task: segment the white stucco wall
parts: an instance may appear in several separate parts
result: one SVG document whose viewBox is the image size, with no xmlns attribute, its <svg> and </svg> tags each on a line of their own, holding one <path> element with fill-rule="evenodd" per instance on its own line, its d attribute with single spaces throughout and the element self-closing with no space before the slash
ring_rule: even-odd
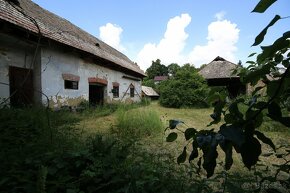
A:
<svg viewBox="0 0 290 193">
<path fill-rule="evenodd" d="M 10 93 L 9 80 L 9 66 L 11 66 L 29 69 L 33 69 L 32 59 L 35 51 L 35 46 L 34 44 L 30 44 L 8 35 L 0 33 L 0 101 L 2 98 L 2 100 L 9 97 Z M 10 103 L 9 99 L 7 102 Z M 36 59 L 36 64 L 37 62 L 37 57 Z"/>
<path fill-rule="evenodd" d="M 96 77 L 108 80 L 107 86 L 105 86 L 104 95 L 106 102 L 110 102 L 120 100 L 132 82 L 135 87 L 135 97 L 131 98 L 129 89 L 127 93 L 122 101 L 123 102 L 129 99 L 130 100 L 136 102 L 141 100 L 139 96 L 136 93 L 137 91 L 140 96 L 141 94 L 141 81 L 136 81 L 123 78 L 122 77 L 127 74 L 120 72 L 116 71 L 90 63 L 85 62 L 76 52 L 67 52 L 63 51 L 60 47 L 48 47 L 42 48 L 41 55 L 41 74 L 42 76 L 41 85 L 43 93 L 49 97 L 49 99 L 53 101 L 51 105 L 54 107 L 60 106 L 61 105 L 73 105 L 83 99 L 88 100 L 89 96 L 89 88 L 88 77 Z M 64 87 L 64 81 L 62 75 L 63 73 L 76 75 L 80 77 L 78 90 L 66 89 Z M 119 98 L 113 98 L 113 94 L 111 91 L 113 88 L 112 82 L 119 82 Z M 45 105 L 46 101 L 46 97 L 42 96 L 42 100 Z M 71 104 L 69 101 L 73 101 Z"/>
</svg>

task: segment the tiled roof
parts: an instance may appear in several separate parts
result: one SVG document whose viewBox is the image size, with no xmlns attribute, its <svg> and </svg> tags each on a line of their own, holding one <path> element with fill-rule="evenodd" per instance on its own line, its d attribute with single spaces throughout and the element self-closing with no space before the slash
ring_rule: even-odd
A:
<svg viewBox="0 0 290 193">
<path fill-rule="evenodd" d="M 168 80 L 168 76 L 155 76 L 154 79 L 154 81 L 159 81 Z"/>
<path fill-rule="evenodd" d="M 159 95 L 152 87 L 142 86 L 142 92 L 147 96 L 159 96 Z"/>
<path fill-rule="evenodd" d="M 30 0 L 19 0 L 19 6 L 5 0 L 0 0 L 0 19 L 11 23 L 35 33 L 38 33 L 38 28 L 33 22 L 34 19 L 39 26 L 41 34 L 45 37 L 61 43 L 78 49 L 89 53 L 113 63 L 135 73 L 142 77 L 146 76 L 139 66 L 133 62 L 126 56 L 120 52 L 88 33 L 71 23 L 67 20 L 56 15 L 42 8 L 38 5 L 34 3 Z"/>
<path fill-rule="evenodd" d="M 237 75 L 233 75 L 233 71 L 239 66 L 235 64 L 224 59 L 224 58 L 217 56 L 213 61 L 208 64 L 203 68 L 199 71 L 199 74 L 203 76 L 205 79 L 209 79 L 228 78 L 234 78 L 238 77 Z"/>
</svg>

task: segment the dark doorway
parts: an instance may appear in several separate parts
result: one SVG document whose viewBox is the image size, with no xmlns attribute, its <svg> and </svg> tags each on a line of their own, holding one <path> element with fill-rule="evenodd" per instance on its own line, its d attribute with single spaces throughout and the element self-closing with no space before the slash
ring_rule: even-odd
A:
<svg viewBox="0 0 290 193">
<path fill-rule="evenodd" d="M 89 84 L 89 101 L 90 105 L 94 106 L 98 105 L 102 105 L 104 102 L 104 86 L 101 85 Z"/>
<path fill-rule="evenodd" d="M 9 69 L 9 73 L 10 93 L 10 97 L 11 95 L 10 102 L 11 106 L 18 107 L 29 105 L 33 104 L 33 74 L 32 70 L 21 68 L 15 67 L 11 67 L 10 65 Z"/>
</svg>

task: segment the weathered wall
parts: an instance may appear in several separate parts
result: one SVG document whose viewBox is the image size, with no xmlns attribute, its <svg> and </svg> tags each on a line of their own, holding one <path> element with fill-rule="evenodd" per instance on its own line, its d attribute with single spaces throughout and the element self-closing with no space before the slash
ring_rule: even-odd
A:
<svg viewBox="0 0 290 193">
<path fill-rule="evenodd" d="M 34 74 L 37 73 L 37 70 L 34 72 L 35 67 L 39 66 L 39 60 L 40 56 L 39 55 L 35 58 L 35 62 L 33 65 L 32 62 L 36 46 L 34 44 L 27 42 L 21 40 L 5 34 L 0 33 L 0 99 L 8 98 L 10 94 L 9 81 L 9 66 L 18 67 L 28 69 L 33 69 Z M 41 90 L 38 84 L 34 84 L 34 100 L 36 101 L 40 100 L 39 95 L 35 94 L 37 90 Z M 40 81 L 39 77 L 35 74 L 33 75 L 34 83 Z M 7 102 L 9 103 L 9 99 Z"/>
<path fill-rule="evenodd" d="M 140 96 L 141 90 L 141 81 L 130 80 L 122 78 L 124 73 L 105 68 L 92 63 L 85 62 L 76 52 L 70 51 L 72 52 L 65 51 L 60 47 L 53 45 L 49 47 L 42 48 L 41 55 L 41 70 L 42 78 L 41 85 L 43 93 L 47 95 L 50 99 L 50 103 L 51 107 L 57 107 L 65 105 L 74 106 L 83 100 L 88 100 L 89 96 L 89 88 L 88 77 L 95 77 L 105 79 L 109 82 L 108 83 L 104 91 L 105 101 L 108 102 L 119 101 L 121 99 L 131 83 L 136 86 L 134 87 Z M 66 89 L 64 87 L 64 81 L 62 75 L 63 73 L 68 74 L 72 74 L 80 77 L 78 90 Z M 111 91 L 113 87 L 112 82 L 119 82 L 119 98 L 113 98 L 113 94 Z M 134 98 L 130 98 L 129 89 L 127 93 L 122 101 L 131 101 L 135 102 L 140 101 L 140 98 L 136 93 Z M 43 95 L 42 100 L 45 105 L 46 99 Z"/>
</svg>

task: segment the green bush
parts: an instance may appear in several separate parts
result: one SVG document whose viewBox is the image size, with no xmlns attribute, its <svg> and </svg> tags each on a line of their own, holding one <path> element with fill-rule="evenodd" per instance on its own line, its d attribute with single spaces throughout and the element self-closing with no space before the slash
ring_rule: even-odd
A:
<svg viewBox="0 0 290 193">
<path fill-rule="evenodd" d="M 117 113 L 117 122 L 116 127 L 114 131 L 115 132 L 122 138 L 135 139 L 141 138 L 146 136 L 150 136 L 159 133 L 164 127 L 158 115 L 155 111 L 147 109 L 143 109 L 137 108 L 139 109 L 134 109 L 127 111 L 123 109 L 119 109 Z"/>
<path fill-rule="evenodd" d="M 177 108 L 184 107 L 207 107 L 208 105 L 206 101 L 206 98 L 209 91 L 208 87 L 205 81 L 197 72 L 192 70 L 191 71 L 182 68 L 182 69 L 178 71 L 175 77 L 166 81 L 163 81 L 159 86 L 160 96 L 159 101 L 162 106 L 169 107 Z"/>
</svg>

